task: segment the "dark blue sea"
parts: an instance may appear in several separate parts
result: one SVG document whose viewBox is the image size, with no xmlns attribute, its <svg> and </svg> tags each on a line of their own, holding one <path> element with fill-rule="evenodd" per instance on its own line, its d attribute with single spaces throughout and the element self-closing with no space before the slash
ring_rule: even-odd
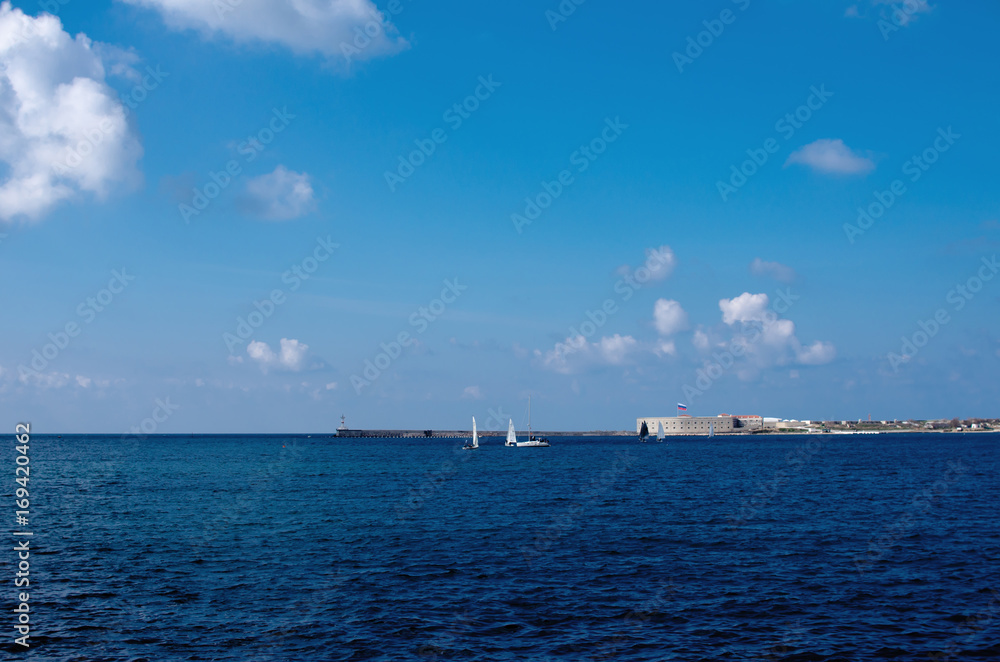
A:
<svg viewBox="0 0 1000 662">
<path fill-rule="evenodd" d="M 462 452 L 456 440 L 339 440 L 325 436 L 154 436 L 142 441 L 114 436 L 31 437 L 31 649 L 14 646 L 15 551 L 0 552 L 5 659 L 68 661 L 577 660 L 1000 660 L 1000 435 L 969 433 L 682 438 L 642 445 L 632 438 L 553 438 L 552 448 L 503 448 L 499 439 L 486 439 L 478 452 Z M 14 532 L 13 436 L 4 447 L 3 501 Z"/>
</svg>

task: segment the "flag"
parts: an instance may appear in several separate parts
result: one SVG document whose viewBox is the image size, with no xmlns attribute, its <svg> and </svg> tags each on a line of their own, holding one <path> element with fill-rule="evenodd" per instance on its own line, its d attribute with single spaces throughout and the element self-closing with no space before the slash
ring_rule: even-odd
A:
<svg viewBox="0 0 1000 662">
<path fill-rule="evenodd" d="M 687 411 L 687 406 L 683 404 L 678 403 L 677 405 L 677 409 L 680 411 Z"/>
</svg>

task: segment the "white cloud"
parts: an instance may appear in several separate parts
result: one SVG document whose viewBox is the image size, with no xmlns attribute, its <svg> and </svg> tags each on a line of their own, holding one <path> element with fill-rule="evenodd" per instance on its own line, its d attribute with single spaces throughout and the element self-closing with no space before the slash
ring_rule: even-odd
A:
<svg viewBox="0 0 1000 662">
<path fill-rule="evenodd" d="M 0 6 L 0 162 L 9 166 L 0 183 L 0 220 L 19 218 L 38 219 L 62 201 L 71 200 L 84 191 L 104 199 L 116 186 L 135 186 L 142 179 L 136 164 L 144 152 L 126 119 L 127 112 L 107 82 L 99 47 L 81 33 L 74 38 L 64 31 L 59 19 L 47 13 L 31 18 L 5 1 Z M 120 61 L 122 51 L 103 49 Z M 120 62 L 112 63 L 112 70 L 128 71 Z"/>
<path fill-rule="evenodd" d="M 614 365 L 619 365 L 623 363 L 630 352 L 634 350 L 638 343 L 633 337 L 616 334 L 611 337 L 603 337 L 597 344 L 602 358 L 606 363 Z"/>
<path fill-rule="evenodd" d="M 654 353 L 660 356 L 665 355 L 676 356 L 677 352 L 676 347 L 676 343 L 672 340 L 661 340 L 654 349 Z"/>
<path fill-rule="evenodd" d="M 693 334 L 692 342 L 696 349 L 700 351 L 706 351 L 710 345 L 709 337 L 705 332 L 699 329 Z"/>
<path fill-rule="evenodd" d="M 408 42 L 399 35 L 398 30 L 379 13 L 375 4 L 369 0 L 120 0 L 127 3 L 157 10 L 169 26 L 176 29 L 193 29 L 206 36 L 224 35 L 238 42 L 260 42 L 278 44 L 297 54 L 319 54 L 332 58 L 351 60 L 362 60 L 396 53 L 408 47 Z"/>
<path fill-rule="evenodd" d="M 835 348 L 831 343 L 822 341 L 815 341 L 810 347 L 797 347 L 797 359 L 799 363 L 809 365 L 819 365 L 828 363 L 834 359 L 836 354 Z"/>
<path fill-rule="evenodd" d="M 597 342 L 589 343 L 584 336 L 580 335 L 567 338 L 564 342 L 557 343 L 553 349 L 545 353 L 535 349 L 535 354 L 544 368 L 562 374 L 570 374 L 581 370 L 586 367 L 596 365 L 621 365 L 627 362 L 630 355 L 639 348 L 639 343 L 631 336 L 616 335 L 608 337 L 603 337 Z"/>
<path fill-rule="evenodd" d="M 328 391 L 332 390 L 336 390 L 338 387 L 338 383 L 336 382 L 330 382 L 325 385 L 325 389 Z"/>
<path fill-rule="evenodd" d="M 668 244 L 655 248 L 649 248 L 645 250 L 646 259 L 643 265 L 637 267 L 634 271 L 630 265 L 622 265 L 617 271 L 627 278 L 634 279 L 641 285 L 649 282 L 662 281 L 672 274 L 676 265 L 676 257 L 674 252 Z"/>
<path fill-rule="evenodd" d="M 71 374 L 54 372 L 46 373 L 40 373 L 32 371 L 21 374 L 18 379 L 23 384 L 32 384 L 37 387 L 43 389 L 62 388 L 68 385 L 71 380 Z"/>
<path fill-rule="evenodd" d="M 91 385 L 92 381 L 91 379 L 80 375 L 77 375 L 75 379 L 78 385 L 83 388 L 87 388 Z"/>
<path fill-rule="evenodd" d="M 285 221 L 301 217 L 311 212 L 315 206 L 314 194 L 309 175 L 288 170 L 285 166 L 279 165 L 273 172 L 250 180 L 240 201 L 240 206 L 242 210 L 268 220 Z"/>
<path fill-rule="evenodd" d="M 777 262 L 773 262 L 765 261 L 758 257 L 754 259 L 750 266 L 751 273 L 755 275 L 772 278 L 781 282 L 789 283 L 795 280 L 797 276 L 796 272 L 792 268 Z"/>
<path fill-rule="evenodd" d="M 791 320 L 779 318 L 769 305 L 769 299 L 766 294 L 755 294 L 745 293 L 735 298 L 721 300 L 719 304 L 724 323 L 732 327 L 736 322 L 756 323 L 747 328 L 733 329 L 734 335 L 727 345 L 736 344 L 742 346 L 745 360 L 738 373 L 742 379 L 753 379 L 759 370 L 789 363 L 796 363 L 804 365 L 818 365 L 828 363 L 836 357 L 835 347 L 830 342 L 816 341 L 805 347 L 797 337 L 795 324 Z M 706 335 L 703 343 L 707 346 L 708 340 Z"/>
<path fill-rule="evenodd" d="M 689 324 L 688 315 L 677 301 L 665 299 L 658 299 L 654 306 L 654 323 L 657 330 L 662 336 L 669 336 L 686 329 Z"/>
<path fill-rule="evenodd" d="M 840 139 L 820 139 L 801 148 L 790 155 L 785 164 L 802 164 L 822 173 L 833 174 L 865 174 L 875 169 L 875 163 L 871 158 L 861 156 L 853 151 Z"/>
<path fill-rule="evenodd" d="M 463 391 L 462 397 L 466 399 L 471 399 L 480 400 L 484 397 L 479 386 L 468 386 Z"/>
<path fill-rule="evenodd" d="M 303 364 L 308 351 L 308 346 L 294 339 L 281 338 L 280 343 L 280 351 L 276 354 L 267 343 L 260 341 L 251 341 L 247 347 L 247 353 L 251 359 L 257 362 L 265 373 L 270 368 L 295 372 L 299 371 L 303 368 Z"/>
<path fill-rule="evenodd" d="M 731 299 L 723 299 L 719 301 L 719 307 L 723 314 L 723 322 L 728 325 L 732 325 L 738 322 L 763 321 L 765 312 L 768 308 L 770 298 L 765 294 L 751 294 L 746 292 L 735 298 Z"/>
</svg>

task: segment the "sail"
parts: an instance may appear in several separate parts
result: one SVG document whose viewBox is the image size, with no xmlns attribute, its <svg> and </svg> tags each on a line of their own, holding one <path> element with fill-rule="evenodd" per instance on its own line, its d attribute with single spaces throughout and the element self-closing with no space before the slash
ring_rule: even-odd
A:
<svg viewBox="0 0 1000 662">
<path fill-rule="evenodd" d="M 649 434 L 648 427 L 646 421 L 643 420 L 639 435 L 640 440 L 644 440 Z"/>
<path fill-rule="evenodd" d="M 510 419 L 507 437 L 507 444 L 516 444 L 516 436 L 512 419 Z"/>
<path fill-rule="evenodd" d="M 473 428 L 472 447 L 474 448 L 478 448 L 478 437 L 475 419 L 473 416 L 472 421 L 473 421 L 472 430 Z"/>
<path fill-rule="evenodd" d="M 657 421 L 657 440 L 662 441 L 664 437 L 664 430 L 662 421 Z"/>
</svg>

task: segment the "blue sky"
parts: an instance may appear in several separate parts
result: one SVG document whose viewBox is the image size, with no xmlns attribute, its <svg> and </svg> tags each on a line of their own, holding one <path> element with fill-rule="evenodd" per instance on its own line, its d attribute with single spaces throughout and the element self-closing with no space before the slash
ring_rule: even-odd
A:
<svg viewBox="0 0 1000 662">
<path fill-rule="evenodd" d="M 245 0 L 227 11 L 178 0 L 6 2 L 0 10 L 0 291 L 5 311 L 0 348 L 0 425 L 30 419 L 39 431 L 80 432 L 319 432 L 334 429 L 343 413 L 353 427 L 459 428 L 512 416 L 520 427 L 530 393 L 535 427 L 576 430 L 632 428 L 636 416 L 669 415 L 683 401 L 691 414 L 744 413 L 811 419 L 996 416 L 1000 286 L 993 260 L 1000 243 L 995 157 L 998 146 L 994 4 L 724 1 L 684 5 L 581 3 L 515 2 L 480 7 L 461 3 Z M 859 208 L 885 212 L 859 226 Z"/>
</svg>

